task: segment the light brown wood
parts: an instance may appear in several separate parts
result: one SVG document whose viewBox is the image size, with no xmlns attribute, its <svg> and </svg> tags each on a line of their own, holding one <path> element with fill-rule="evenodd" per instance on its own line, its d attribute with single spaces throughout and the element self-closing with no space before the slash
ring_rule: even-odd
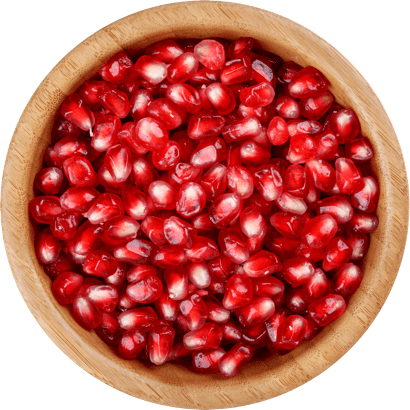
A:
<svg viewBox="0 0 410 410">
<path fill-rule="evenodd" d="M 388 117 L 377 97 L 364 79 L 351 64 L 330 45 L 307 29 L 285 18 L 257 8 L 231 3 L 201 1 L 171 4 L 146 10 L 127 17 L 106 27 L 87 39 L 64 57 L 41 84 L 29 102 L 17 126 L 9 149 L 2 182 L 2 221 L 5 244 L 10 264 L 18 286 L 29 308 L 40 325 L 61 350 L 85 370 L 107 384 L 126 393 L 155 403 L 184 408 L 225 408 L 250 404 L 271 398 L 292 390 L 320 374 L 345 354 L 358 340 L 370 325 L 382 307 L 392 287 L 400 265 L 405 245 L 408 221 L 408 187 L 405 168 L 400 147 Z M 280 55 L 286 60 L 291 59 L 304 66 L 313 65 L 319 68 L 331 82 L 331 89 L 339 103 L 356 111 L 361 121 L 363 132 L 372 141 L 376 154 L 373 162 L 380 185 L 381 195 L 378 210 L 380 225 L 371 238 L 371 245 L 364 264 L 364 280 L 358 291 L 354 294 L 344 315 L 330 325 L 317 337 L 286 356 L 277 358 L 266 355 L 255 358 L 236 378 L 226 379 L 219 375 L 209 376 L 195 374 L 181 365 L 148 366 L 138 361 L 125 361 L 118 358 L 94 333 L 83 330 L 73 321 L 67 309 L 60 306 L 54 301 L 50 291 L 50 281 L 36 260 L 33 247 L 33 233 L 28 216 L 28 204 L 32 196 L 33 175 L 40 169 L 42 156 L 50 141 L 50 131 L 57 111 L 64 98 L 95 72 L 104 61 L 122 49 L 138 49 L 158 40 L 171 37 L 203 37 L 215 36 L 233 39 L 243 36 L 252 36 L 259 40 L 263 47 Z"/>
</svg>

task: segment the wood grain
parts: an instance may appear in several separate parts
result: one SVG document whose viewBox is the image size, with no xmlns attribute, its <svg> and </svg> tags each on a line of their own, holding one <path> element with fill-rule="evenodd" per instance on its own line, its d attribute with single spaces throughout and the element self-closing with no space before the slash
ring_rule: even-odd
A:
<svg viewBox="0 0 410 410">
<path fill-rule="evenodd" d="M 64 57 L 43 81 L 29 102 L 17 126 L 10 145 L 2 181 L 2 222 L 4 239 L 10 265 L 21 293 L 35 318 L 60 349 L 85 370 L 105 383 L 130 395 L 164 405 L 186 408 L 225 408 L 250 404 L 271 398 L 292 390 L 320 374 L 345 354 L 358 340 L 370 325 L 382 307 L 392 287 L 400 265 L 405 245 L 408 221 L 408 187 L 405 168 L 400 147 L 389 119 L 379 100 L 365 80 L 349 62 L 325 41 L 303 27 L 282 17 L 260 9 L 232 3 L 199 1 L 173 4 L 150 9 L 131 15 L 108 26 L 91 36 Z M 163 38 L 202 37 L 216 36 L 234 39 L 243 36 L 252 36 L 259 40 L 263 47 L 282 56 L 286 61 L 291 59 L 304 66 L 313 65 L 319 68 L 332 83 L 331 89 L 339 103 L 356 111 L 361 121 L 364 135 L 370 138 L 376 153 L 373 163 L 381 188 L 379 210 L 380 226 L 371 238 L 371 245 L 364 264 L 364 281 L 351 300 L 345 315 L 325 328 L 319 336 L 284 357 L 271 357 L 267 354 L 256 358 L 234 379 L 226 379 L 219 375 L 207 376 L 195 374 L 179 364 L 168 364 L 158 367 L 120 359 L 93 333 L 81 329 L 73 320 L 67 310 L 55 302 L 50 291 L 50 281 L 36 260 L 33 247 L 33 233 L 28 216 L 28 204 L 32 196 L 33 175 L 39 170 L 44 152 L 50 142 L 50 131 L 58 109 L 64 98 L 95 72 L 103 62 L 121 49 L 138 49 Z"/>
</svg>

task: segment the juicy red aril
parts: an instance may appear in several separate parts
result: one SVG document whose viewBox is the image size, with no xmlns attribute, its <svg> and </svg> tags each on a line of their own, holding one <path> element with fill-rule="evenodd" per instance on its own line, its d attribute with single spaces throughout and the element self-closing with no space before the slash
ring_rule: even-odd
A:
<svg viewBox="0 0 410 410">
<path fill-rule="evenodd" d="M 343 314 L 346 308 L 346 304 L 344 299 L 342 296 L 334 294 L 329 294 L 323 298 L 313 302 L 309 305 L 308 310 L 309 314 L 314 321 L 320 326 L 325 326 Z"/>
<path fill-rule="evenodd" d="M 381 190 L 369 164 L 375 152 L 362 130 L 356 113 L 337 104 L 324 75 L 315 67 L 304 67 L 261 49 L 258 40 L 245 37 L 232 41 L 220 38 L 161 40 L 129 56 L 122 51 L 112 56 L 93 78 L 65 99 L 51 131 L 51 144 L 44 153 L 45 167 L 33 176 L 34 199 L 28 205 L 36 233 L 34 247 L 37 258 L 53 282 L 52 291 L 58 303 L 68 306 L 75 320 L 87 330 L 92 330 L 123 359 L 140 359 L 159 365 L 172 360 L 192 363 L 194 372 L 234 376 L 253 356 L 267 348 L 274 355 L 284 355 L 304 341 L 311 340 L 325 326 L 345 311 L 346 302 L 361 284 L 362 272 L 352 261 L 361 261 L 369 248 L 370 233 L 378 227 L 377 207 Z"/>
<path fill-rule="evenodd" d="M 77 94 L 73 93 L 66 98 L 63 103 L 61 107 L 61 113 L 67 120 L 71 122 L 76 126 L 84 131 L 91 131 L 95 123 L 95 119 L 93 113 L 80 97 Z"/>
<path fill-rule="evenodd" d="M 216 70 L 220 69 L 225 61 L 225 52 L 224 48 L 222 44 L 214 40 L 203 40 L 195 46 L 194 51 L 195 54 L 200 63 L 210 70 Z"/>
</svg>

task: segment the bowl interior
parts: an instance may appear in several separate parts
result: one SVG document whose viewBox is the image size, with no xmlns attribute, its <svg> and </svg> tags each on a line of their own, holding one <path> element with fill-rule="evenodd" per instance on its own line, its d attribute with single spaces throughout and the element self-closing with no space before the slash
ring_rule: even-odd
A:
<svg viewBox="0 0 410 410">
<path fill-rule="evenodd" d="M 40 324 L 60 348 L 80 366 L 106 383 L 129 394 L 151 401 L 172 406 L 191 408 L 221 408 L 248 404 L 279 395 L 296 387 L 318 375 L 345 354 L 367 329 L 381 308 L 393 284 L 402 256 L 406 237 L 408 213 L 407 182 L 401 151 L 387 115 L 371 88 L 349 62 L 327 43 L 300 25 L 269 12 L 238 4 L 215 2 L 192 2 L 172 4 L 144 11 L 118 21 L 94 34 L 69 53 L 49 74 L 33 96 L 21 118 L 11 144 L 4 173 L 2 199 L 3 230 L 10 263 L 18 285 L 29 307 Z M 369 251 L 364 260 L 364 277 L 361 286 L 351 299 L 345 314 L 327 327 L 311 342 L 306 342 L 286 356 L 274 357 L 267 353 L 257 356 L 232 380 L 218 375 L 207 376 L 194 373 L 183 365 L 170 363 L 158 367 L 135 360 L 127 361 L 120 358 L 92 332 L 84 331 L 72 318 L 67 308 L 61 307 L 54 299 L 50 290 L 50 280 L 36 260 L 33 247 L 34 235 L 27 213 L 28 202 L 33 198 L 32 185 L 35 174 L 41 168 L 43 155 L 51 140 L 50 135 L 54 120 L 64 98 L 94 74 L 107 59 L 120 50 L 136 51 L 156 41 L 167 38 L 192 38 L 220 37 L 235 39 L 242 36 L 255 37 L 266 50 L 276 53 L 286 60 L 292 60 L 303 66 L 312 65 L 320 69 L 331 82 L 330 90 L 341 105 L 355 110 L 361 121 L 363 135 L 369 137 L 376 152 L 372 164 L 380 185 L 381 194 L 377 214 L 380 220 L 379 228 L 372 234 Z"/>
</svg>

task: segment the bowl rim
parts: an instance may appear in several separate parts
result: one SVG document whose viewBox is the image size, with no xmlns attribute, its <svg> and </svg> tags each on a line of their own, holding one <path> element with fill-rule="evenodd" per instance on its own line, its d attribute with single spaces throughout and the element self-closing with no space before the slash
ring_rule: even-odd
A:
<svg viewBox="0 0 410 410">
<path fill-rule="evenodd" d="M 355 344 L 372 322 L 382 307 L 393 285 L 403 254 L 407 235 L 408 217 L 408 185 L 405 167 L 399 143 L 386 113 L 377 97 L 365 80 L 343 56 L 321 38 L 297 23 L 262 9 L 235 3 L 207 1 L 173 3 L 144 10 L 121 19 L 96 32 L 68 53 L 48 74 L 30 100 L 19 121 L 10 144 L 3 173 L 1 206 L 3 236 L 10 265 L 18 287 L 28 307 L 43 329 L 60 349 L 82 368 L 105 383 L 126 393 L 155 403 L 187 408 L 228 408 L 254 403 L 280 395 L 305 383 L 331 366 Z M 33 250 L 33 231 L 28 225 L 27 205 L 31 194 L 29 187 L 38 168 L 34 163 L 24 160 L 30 148 L 44 147 L 47 139 L 37 134 L 40 126 L 50 131 L 50 112 L 57 109 L 66 95 L 74 90 L 110 56 L 130 45 L 125 33 L 131 29 L 138 31 L 139 43 L 149 44 L 159 39 L 170 37 L 169 33 L 193 32 L 196 26 L 201 26 L 201 32 L 252 33 L 264 43 L 269 35 L 283 36 L 284 43 L 289 32 L 301 51 L 306 37 L 318 47 L 310 49 L 316 56 L 322 46 L 340 65 L 337 72 L 324 72 L 330 78 L 334 78 L 340 83 L 339 70 L 354 75 L 356 92 L 348 84 L 347 101 L 354 105 L 366 100 L 369 112 L 358 114 L 370 138 L 374 144 L 379 167 L 377 175 L 383 189 L 379 207 L 385 211 L 380 214 L 380 228 L 372 235 L 371 246 L 377 253 L 378 267 L 367 256 L 364 270 L 372 270 L 374 277 L 358 290 L 351 299 L 346 314 L 327 327 L 313 341 L 305 343 L 287 355 L 273 359 L 263 355 L 257 358 L 233 379 L 226 379 L 219 375 L 206 376 L 189 373 L 177 364 L 167 364 L 159 368 L 124 361 L 107 352 L 106 345 L 79 327 L 61 306 L 51 298 L 50 283 L 36 259 Z M 306 51 L 294 56 L 309 61 Z M 44 100 L 48 102 L 40 109 L 36 106 Z M 84 62 L 90 63 L 87 69 L 81 69 Z M 376 122 L 376 113 L 382 117 Z"/>
</svg>

